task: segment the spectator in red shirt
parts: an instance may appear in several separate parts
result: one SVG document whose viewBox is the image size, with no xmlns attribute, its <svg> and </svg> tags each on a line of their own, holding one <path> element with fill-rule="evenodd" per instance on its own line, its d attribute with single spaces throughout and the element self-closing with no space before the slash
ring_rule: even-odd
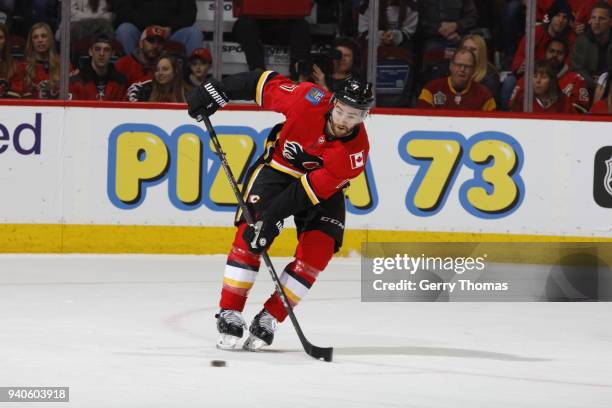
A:
<svg viewBox="0 0 612 408">
<path fill-rule="evenodd" d="M 552 39 L 549 43 L 546 50 L 545 59 L 550 61 L 557 73 L 557 77 L 560 89 L 568 98 L 575 112 L 582 113 L 588 112 L 590 105 L 591 99 L 589 90 L 585 80 L 580 74 L 569 70 L 569 66 L 565 63 L 568 50 L 568 46 L 563 39 Z M 518 94 L 524 86 L 524 78 L 521 78 L 518 82 L 514 92 Z"/>
<path fill-rule="evenodd" d="M 450 76 L 432 80 L 423 88 L 417 102 L 416 108 L 430 109 L 433 108 L 455 110 L 479 110 L 490 111 L 496 109 L 495 101 L 490 91 L 482 84 L 473 81 L 476 61 L 476 56 L 469 50 L 463 48 L 456 51 L 451 60 L 450 65 Z"/>
<path fill-rule="evenodd" d="M 55 48 L 55 43 L 52 31 L 49 25 L 45 23 L 37 23 L 32 26 L 29 32 L 26 42 L 25 51 L 25 60 L 18 65 L 18 71 L 16 75 L 14 90 L 24 98 L 56 99 L 59 95 L 60 60 Z"/>
<path fill-rule="evenodd" d="M 569 99 L 560 89 L 554 64 L 547 59 L 536 62 L 534 69 L 533 92 L 533 106 L 532 111 L 539 113 L 574 113 Z M 511 110 L 515 112 L 523 112 L 524 89 L 517 87 L 514 92 L 510 102 Z"/>
<path fill-rule="evenodd" d="M 576 36 L 571 30 L 570 23 L 574 18 L 572 10 L 568 3 L 564 0 L 555 0 L 547 14 L 549 22 L 545 24 L 537 26 L 535 30 L 535 50 L 534 52 L 535 60 L 540 60 L 545 58 L 546 47 L 552 38 L 558 37 L 566 39 L 571 48 Z M 502 108 L 506 106 L 510 96 L 519 78 L 524 74 L 525 66 L 526 40 L 525 36 L 523 36 L 515 54 L 512 64 L 512 75 L 508 75 L 502 84 L 501 99 Z"/>
<path fill-rule="evenodd" d="M 120 101 L 125 99 L 127 87 L 127 80 L 124 75 L 116 71 L 113 65 L 110 61 L 113 51 L 111 38 L 105 34 L 101 34 L 94 38 L 89 49 L 90 62 L 85 65 L 80 71 L 78 75 L 72 77 L 70 81 L 69 91 L 73 100 L 80 100 Z"/>
<path fill-rule="evenodd" d="M 548 44 L 546 52 L 546 59 L 552 62 L 554 67 L 557 72 L 557 76 L 560 88 L 564 94 L 568 97 L 573 106 L 576 111 L 581 113 L 588 112 L 590 106 L 591 96 L 585 79 L 578 73 L 570 70 L 568 64 L 566 63 L 569 49 L 568 45 L 563 39 L 553 39 Z"/>
<path fill-rule="evenodd" d="M 132 87 L 132 85 L 147 81 L 152 79 L 156 68 L 156 63 L 162 52 L 165 40 L 168 38 L 169 31 L 159 26 L 150 26 L 143 31 L 139 42 L 139 47 L 130 54 L 123 57 L 118 60 L 115 65 L 116 70 L 123 74 L 127 79 L 128 87 Z M 128 88 L 128 99 L 134 101 L 136 95 Z"/>
<path fill-rule="evenodd" d="M 10 51 L 9 34 L 8 27 L 4 24 L 0 23 L 0 98 L 20 97 L 13 89 L 15 83 L 13 83 L 16 71 L 16 65 L 13 59 Z"/>
</svg>

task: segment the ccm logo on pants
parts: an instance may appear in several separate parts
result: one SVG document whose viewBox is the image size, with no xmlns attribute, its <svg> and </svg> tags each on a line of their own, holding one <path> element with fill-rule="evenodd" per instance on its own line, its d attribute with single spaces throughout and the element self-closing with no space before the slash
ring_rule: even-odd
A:
<svg viewBox="0 0 612 408">
<path fill-rule="evenodd" d="M 321 221 L 330 223 L 338 226 L 342 229 L 344 229 L 344 225 L 339 221 L 338 220 L 323 216 L 323 217 L 320 218 Z"/>
</svg>

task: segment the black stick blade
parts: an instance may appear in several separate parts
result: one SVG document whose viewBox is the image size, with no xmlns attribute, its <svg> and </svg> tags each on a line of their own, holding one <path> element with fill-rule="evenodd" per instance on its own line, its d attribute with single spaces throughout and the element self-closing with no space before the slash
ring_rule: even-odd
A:
<svg viewBox="0 0 612 408">
<path fill-rule="evenodd" d="M 310 347 L 306 350 L 307 354 L 314 358 L 318 360 L 323 360 L 327 362 L 331 362 L 333 355 L 333 348 L 331 347 L 324 348 L 315 346 L 310 344 Z"/>
</svg>

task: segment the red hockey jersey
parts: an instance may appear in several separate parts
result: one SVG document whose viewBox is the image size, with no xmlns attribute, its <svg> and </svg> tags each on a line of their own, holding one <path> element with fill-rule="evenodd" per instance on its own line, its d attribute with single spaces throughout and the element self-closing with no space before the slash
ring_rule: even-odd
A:
<svg viewBox="0 0 612 408">
<path fill-rule="evenodd" d="M 43 62 L 36 62 L 33 81 L 29 87 L 26 81 L 28 63 L 27 61 L 23 61 L 18 64 L 17 71 L 13 79 L 13 90 L 23 98 L 46 99 L 57 99 L 59 96 L 59 83 L 52 85 L 50 78 L 49 65 Z"/>
<path fill-rule="evenodd" d="M 575 113 L 569 98 L 562 92 L 558 100 L 551 104 L 546 104 L 534 96 L 532 108 L 532 112 L 537 113 Z M 514 112 L 523 112 L 523 106 L 524 92 L 522 88 L 516 89 L 510 102 L 510 110 Z"/>
<path fill-rule="evenodd" d="M 286 117 L 286 121 L 276 140 L 274 152 L 269 165 L 276 170 L 299 178 L 311 202 L 315 204 L 330 197 L 338 191 L 347 186 L 349 180 L 355 178 L 364 171 L 369 151 L 368 137 L 363 123 L 359 124 L 351 135 L 344 138 L 332 138 L 326 135 L 325 130 L 328 113 L 332 107 L 331 102 L 332 94 L 314 84 L 306 82 L 297 84 L 283 76 L 267 70 L 261 75 L 257 84 L 255 101 L 261 106 L 281 113 Z M 310 160 L 299 162 L 295 160 L 296 152 L 303 152 Z"/>
<path fill-rule="evenodd" d="M 575 111 L 581 113 L 588 112 L 590 105 L 590 94 L 585 80 L 579 73 L 568 71 L 567 66 L 560 72 L 558 79 L 559 87 L 569 100 L 569 102 L 572 106 L 572 112 Z M 523 96 L 524 83 L 524 79 L 522 76 L 518 81 L 512 94 L 511 99 L 510 106 L 513 106 L 514 101 L 519 93 Z"/>
<path fill-rule="evenodd" d="M 105 77 L 98 76 L 91 67 L 91 65 L 86 66 L 78 75 L 73 76 L 70 80 L 69 91 L 73 100 L 88 100 L 111 101 L 121 101 L 125 99 L 127 85 L 127 81 L 124 75 L 115 70 L 111 63 L 108 73 Z"/>
</svg>

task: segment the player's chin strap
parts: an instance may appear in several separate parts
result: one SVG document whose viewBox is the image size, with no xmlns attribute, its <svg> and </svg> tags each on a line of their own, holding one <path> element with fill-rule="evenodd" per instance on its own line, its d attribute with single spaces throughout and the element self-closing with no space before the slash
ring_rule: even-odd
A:
<svg viewBox="0 0 612 408">
<path fill-rule="evenodd" d="M 262 251 L 262 257 L 272 278 L 276 289 L 306 353 L 311 356 L 317 359 L 322 359 L 328 362 L 332 361 L 333 352 L 333 348 L 329 347 L 325 348 L 316 346 L 310 343 L 305 336 L 302 330 L 285 293 L 267 251 Z M 209 118 L 203 115 L 198 115 L 197 119 L 199 122 L 203 121 L 207 129 L 215 150 L 215 153 L 219 159 L 236 198 L 239 206 L 247 223 L 252 226 L 255 225 L 254 219 L 241 194 L 218 138 Z"/>
</svg>

